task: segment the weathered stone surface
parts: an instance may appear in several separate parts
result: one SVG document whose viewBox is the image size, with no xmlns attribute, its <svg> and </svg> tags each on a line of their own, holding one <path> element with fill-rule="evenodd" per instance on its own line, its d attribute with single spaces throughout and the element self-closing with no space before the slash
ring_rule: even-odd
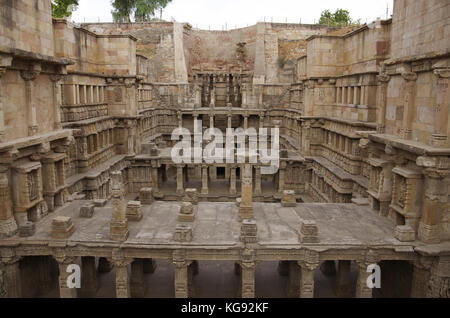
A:
<svg viewBox="0 0 450 318">
<path fill-rule="evenodd" d="M 195 221 L 195 213 L 193 204 L 189 202 L 183 202 L 181 207 L 178 219 L 179 222 L 190 223 Z"/>
<path fill-rule="evenodd" d="M 283 190 L 283 195 L 281 203 L 283 207 L 294 207 L 298 204 L 297 203 L 295 195 L 295 191 L 289 190 L 285 190 L 284 192 Z"/>
<path fill-rule="evenodd" d="M 139 222 L 143 217 L 142 210 L 142 206 L 140 201 L 129 201 L 127 205 L 126 212 L 126 217 L 128 221 L 135 222 Z"/>
<path fill-rule="evenodd" d="M 153 188 L 142 188 L 140 191 L 139 199 L 140 199 L 141 204 L 145 205 L 149 205 L 153 204 L 154 199 L 153 196 Z"/>
<path fill-rule="evenodd" d="M 192 227 L 187 225 L 182 225 L 178 224 L 175 230 L 174 237 L 173 236 L 174 241 L 183 243 L 187 243 L 192 241 L 193 237 Z"/>
<path fill-rule="evenodd" d="M 409 226 L 397 226 L 395 229 L 395 238 L 402 242 L 414 242 L 416 239 L 416 234 L 414 230 Z"/>
<path fill-rule="evenodd" d="M 70 217 L 59 216 L 59 217 L 54 218 L 52 222 L 52 231 L 51 235 L 53 239 L 69 239 L 75 231 L 75 227 Z"/>
<path fill-rule="evenodd" d="M 83 205 L 80 210 L 80 217 L 83 218 L 92 218 L 94 214 L 95 210 L 95 204 L 93 203 L 88 203 L 84 205 Z"/>
<path fill-rule="evenodd" d="M 32 222 L 27 222 L 25 223 L 19 227 L 19 236 L 22 237 L 30 237 L 34 235 L 36 230 L 36 227 L 34 223 Z"/>
</svg>

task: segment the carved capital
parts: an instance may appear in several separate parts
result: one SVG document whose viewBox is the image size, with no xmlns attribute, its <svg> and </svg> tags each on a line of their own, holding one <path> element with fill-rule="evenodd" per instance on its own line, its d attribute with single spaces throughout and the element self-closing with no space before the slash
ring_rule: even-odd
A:
<svg viewBox="0 0 450 318">
<path fill-rule="evenodd" d="M 57 262 L 60 265 L 67 265 L 74 264 L 77 258 L 78 257 L 68 256 L 63 254 L 59 254 L 58 252 L 58 254 L 53 256 L 53 257 Z"/>
<path fill-rule="evenodd" d="M 448 68 L 444 68 L 446 69 L 435 69 L 433 73 L 435 73 L 433 74 L 439 78 L 443 78 L 445 79 L 450 77 L 450 69 Z"/>
<path fill-rule="evenodd" d="M 49 76 L 50 80 L 55 83 L 58 82 L 62 80 L 62 75 L 58 74 L 53 74 Z"/>
<path fill-rule="evenodd" d="M 133 258 L 118 258 L 115 256 L 111 257 L 113 258 L 107 258 L 107 259 L 110 263 L 114 265 L 114 267 L 125 267 L 131 264 L 134 260 Z"/>
<path fill-rule="evenodd" d="M 304 260 L 298 262 L 298 265 L 302 267 L 306 268 L 311 271 L 315 270 L 320 264 L 320 255 L 317 251 L 307 250 L 306 251 Z"/>
<path fill-rule="evenodd" d="M 387 83 L 389 82 L 391 77 L 389 75 L 385 74 L 381 74 L 377 76 L 377 80 L 381 83 Z"/>
<path fill-rule="evenodd" d="M 21 71 L 20 74 L 23 80 L 28 81 L 34 81 L 40 73 L 39 71 L 29 70 L 24 70 L 26 71 Z"/>
<path fill-rule="evenodd" d="M 20 261 L 22 258 L 21 256 L 17 256 L 14 250 L 8 249 L 6 250 L 1 250 L 0 253 L 0 263 L 4 264 L 5 265 L 12 265 Z"/>
<path fill-rule="evenodd" d="M 405 72 L 400 75 L 407 81 L 416 81 L 418 77 L 417 74 L 418 73 L 409 72 Z"/>
</svg>

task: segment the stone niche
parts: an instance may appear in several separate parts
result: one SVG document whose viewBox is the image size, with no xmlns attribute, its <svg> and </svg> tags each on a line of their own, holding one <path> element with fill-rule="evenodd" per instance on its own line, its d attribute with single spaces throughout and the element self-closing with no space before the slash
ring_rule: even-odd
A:
<svg viewBox="0 0 450 318">
<path fill-rule="evenodd" d="M 55 153 L 47 156 L 42 160 L 43 166 L 42 168 L 43 172 L 43 194 L 49 210 L 51 213 L 56 207 L 64 206 L 65 175 L 64 166 L 64 160 L 67 156 L 64 154 L 59 154 Z"/>
<path fill-rule="evenodd" d="M 422 202 L 420 193 L 423 193 L 424 189 L 423 174 L 418 170 L 402 167 L 397 167 L 393 169 L 393 182 L 392 201 L 390 206 L 389 217 L 396 225 L 408 225 L 417 232 L 421 215 Z"/>
<path fill-rule="evenodd" d="M 14 203 L 14 211 L 16 219 L 20 225 L 25 223 L 29 220 L 35 222 L 39 220 L 43 217 L 48 214 L 48 210 L 47 205 L 43 198 L 42 167 L 40 162 L 31 162 L 29 161 L 16 164 L 12 170 L 13 197 Z"/>
<path fill-rule="evenodd" d="M 387 216 L 389 212 L 389 206 L 391 202 L 391 192 L 392 175 L 391 171 L 393 164 L 393 162 L 378 158 L 372 158 L 368 161 L 371 166 L 370 177 L 369 192 L 369 200 L 371 204 L 372 210 L 379 211 L 380 215 Z"/>
</svg>

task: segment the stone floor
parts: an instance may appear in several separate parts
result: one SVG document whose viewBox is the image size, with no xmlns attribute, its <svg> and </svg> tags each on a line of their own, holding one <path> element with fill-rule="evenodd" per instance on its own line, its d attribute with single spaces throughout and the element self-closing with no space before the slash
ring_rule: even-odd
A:
<svg viewBox="0 0 450 318">
<path fill-rule="evenodd" d="M 280 204 L 273 203 L 254 203 L 255 218 L 258 226 L 258 237 L 260 246 L 281 245 L 288 247 L 299 246 L 298 235 L 301 220 L 316 220 L 319 231 L 320 243 L 315 245 L 331 245 L 356 246 L 360 245 L 381 246 L 411 245 L 411 243 L 402 243 L 394 238 L 394 226 L 388 219 L 376 215 L 369 207 L 350 204 L 299 204 L 294 208 L 282 208 Z M 188 246 L 233 246 L 239 244 L 240 226 L 238 219 L 238 207 L 233 203 L 200 203 L 196 215 L 196 220 L 193 224 L 193 240 Z M 36 232 L 34 236 L 27 238 L 14 237 L 9 239 L 25 241 L 45 241 L 50 240 L 52 219 L 57 216 L 70 216 L 75 226 L 75 232 L 68 241 L 75 242 L 109 242 L 109 226 L 111 215 L 111 208 L 110 204 L 103 208 L 96 208 L 94 217 L 90 219 L 79 218 L 79 209 L 87 201 L 75 201 L 42 219 L 36 225 Z M 152 206 L 143 206 L 143 218 L 139 223 L 129 222 L 130 235 L 126 243 L 142 245 L 166 245 L 175 244 L 172 238 L 176 226 L 180 206 L 180 202 L 170 202 L 156 201 Z M 421 244 L 416 242 L 412 245 Z"/>
</svg>

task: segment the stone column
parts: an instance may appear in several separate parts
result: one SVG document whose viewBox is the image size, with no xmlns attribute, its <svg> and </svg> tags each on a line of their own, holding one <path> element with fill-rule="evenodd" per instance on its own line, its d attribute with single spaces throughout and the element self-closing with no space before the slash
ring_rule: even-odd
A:
<svg viewBox="0 0 450 318">
<path fill-rule="evenodd" d="M 248 120 L 249 118 L 246 114 L 244 117 L 244 130 L 247 130 L 248 128 Z"/>
<path fill-rule="evenodd" d="M 319 265 L 319 263 L 313 263 L 305 262 L 301 261 L 303 262 L 298 262 L 298 264 L 301 268 L 300 281 L 300 298 L 314 298 L 314 290 L 315 286 L 314 281 L 314 276 L 315 270 Z"/>
<path fill-rule="evenodd" d="M 227 118 L 227 128 L 231 129 L 232 127 L 232 115 L 228 115 Z"/>
<path fill-rule="evenodd" d="M 285 190 L 285 180 L 286 166 L 287 166 L 286 162 L 281 162 L 280 164 L 280 168 L 278 173 L 279 177 L 278 186 L 278 192 L 281 193 Z"/>
<path fill-rule="evenodd" d="M 202 95 L 201 88 L 199 84 L 196 84 L 195 87 L 195 107 L 201 107 L 202 105 Z"/>
<path fill-rule="evenodd" d="M 0 260 L 4 267 L 4 279 L 6 291 L 6 298 L 21 298 L 22 296 L 21 277 L 20 272 L 20 268 L 19 268 L 21 257 L 14 255 L 14 252 L 8 253 L 8 255 L 4 255 L 7 253 L 2 253 Z"/>
<path fill-rule="evenodd" d="M 242 201 L 239 210 L 239 221 L 242 221 L 246 219 L 252 219 L 254 214 L 253 211 L 253 186 L 252 169 L 253 169 L 251 164 L 245 164 L 243 168 L 242 177 Z"/>
<path fill-rule="evenodd" d="M 6 138 L 5 134 L 5 130 L 4 111 L 4 105 L 3 100 L 4 92 L 3 94 L 4 89 L 4 85 L 2 79 L 3 74 L 7 71 L 5 67 L 0 67 L 0 143 L 4 142 Z"/>
<path fill-rule="evenodd" d="M 159 193 L 159 182 L 158 169 L 159 168 L 154 165 L 153 164 L 151 169 L 152 179 L 152 186 L 155 194 L 158 193 Z"/>
<path fill-rule="evenodd" d="M 81 284 L 80 297 L 87 298 L 94 298 L 97 292 L 99 287 L 99 283 L 97 275 L 96 264 L 95 257 L 81 257 Z"/>
<path fill-rule="evenodd" d="M 173 257 L 173 261 L 175 273 L 175 298 L 189 298 L 189 292 L 190 290 L 189 285 L 188 268 L 191 264 L 191 262 L 185 259 L 185 255 L 183 251 L 175 251 Z"/>
<path fill-rule="evenodd" d="M 62 83 L 61 82 L 62 76 L 60 75 L 52 75 L 51 74 L 50 79 L 53 83 L 53 107 L 54 125 L 54 129 L 58 130 L 62 128 L 61 121 L 60 106 L 62 105 L 61 92 L 61 87 Z"/>
<path fill-rule="evenodd" d="M 434 146 L 439 147 L 449 147 L 448 124 L 449 112 L 448 89 L 449 85 L 450 69 L 437 69 L 433 72 L 437 77 L 438 90 L 436 98 L 437 101 L 435 117 L 435 130 L 432 136 L 432 142 Z"/>
<path fill-rule="evenodd" d="M 351 279 L 350 275 L 351 271 L 351 261 L 338 261 L 338 265 L 336 281 L 336 287 L 335 292 L 337 297 L 342 298 L 349 298 L 352 296 L 351 293 Z"/>
<path fill-rule="evenodd" d="M 202 165 L 202 187 L 201 194 L 205 195 L 209 194 L 208 179 L 208 170 L 209 170 L 207 165 Z"/>
<path fill-rule="evenodd" d="M 379 84 L 377 100 L 378 115 L 377 126 L 377 132 L 381 134 L 385 132 L 386 126 L 386 118 L 387 96 L 387 90 L 390 79 L 390 75 L 382 74 L 378 76 L 378 80 Z"/>
<path fill-rule="evenodd" d="M 116 278 L 115 282 L 116 288 L 116 298 L 131 298 L 130 279 L 128 271 L 128 267 L 133 261 L 133 259 L 123 258 L 117 258 L 113 257 L 110 261 L 114 266 L 116 271 Z"/>
<path fill-rule="evenodd" d="M 125 201 L 124 196 L 124 192 L 122 180 L 122 173 L 119 171 L 112 173 L 112 216 L 110 224 L 110 239 L 116 241 L 126 241 L 128 237 L 129 233 L 128 228 L 128 222 L 126 216 Z"/>
<path fill-rule="evenodd" d="M 259 122 L 259 128 L 262 129 L 264 128 L 264 123 L 265 117 L 264 115 L 260 115 Z"/>
<path fill-rule="evenodd" d="M 18 231 L 18 227 L 15 219 L 13 215 L 13 210 L 10 190 L 10 186 L 8 180 L 8 174 L 9 168 L 5 165 L 0 165 L 0 237 L 10 237 L 15 235 Z"/>
<path fill-rule="evenodd" d="M 213 129 L 214 129 L 214 115 L 212 114 L 211 113 L 209 119 L 210 117 L 210 128 Z"/>
<path fill-rule="evenodd" d="M 41 69 L 39 64 L 34 65 L 32 70 L 21 71 L 21 76 L 25 82 L 25 91 L 27 110 L 28 136 L 35 136 L 38 132 L 38 128 L 36 108 L 35 101 L 34 85 L 34 81 L 40 73 Z"/>
<path fill-rule="evenodd" d="M 73 274 L 73 272 L 68 272 L 68 267 L 71 265 L 76 264 L 76 257 L 72 257 L 63 255 L 58 255 L 54 257 L 58 264 L 59 270 L 59 284 L 60 298 L 77 298 L 77 288 L 70 288 L 68 285 L 68 280 L 69 276 Z"/>
<path fill-rule="evenodd" d="M 241 262 L 241 297 L 246 299 L 255 298 L 255 272 L 256 264 L 253 262 Z"/>
<path fill-rule="evenodd" d="M 262 195 L 262 190 L 261 171 L 261 167 L 255 167 L 255 195 Z"/>
<path fill-rule="evenodd" d="M 237 194 L 236 183 L 236 167 L 231 167 L 230 176 L 230 195 L 235 195 Z"/>
<path fill-rule="evenodd" d="M 248 92 L 247 91 L 247 84 L 243 83 L 242 86 L 242 107 L 246 107 L 248 103 L 247 96 Z"/>
<path fill-rule="evenodd" d="M 144 261 L 143 259 L 139 259 L 134 261 L 131 265 L 131 281 L 130 285 L 131 289 L 131 297 L 134 298 L 141 298 L 145 297 L 146 287 L 144 273 Z"/>
<path fill-rule="evenodd" d="M 377 264 L 378 260 L 376 254 L 371 250 L 369 250 L 366 255 L 364 260 L 355 261 L 359 267 L 359 271 L 356 290 L 356 298 L 373 298 L 373 290 L 367 286 L 367 281 L 369 277 L 373 274 L 366 271 L 370 265 Z"/>
<path fill-rule="evenodd" d="M 426 167 L 425 172 L 425 190 L 422 217 L 419 226 L 418 236 L 421 241 L 428 244 L 436 244 L 440 243 L 440 227 L 441 217 L 446 214 L 447 207 L 446 203 L 448 194 L 447 191 L 447 187 L 445 184 L 445 178 L 449 175 L 449 170 L 442 170 L 438 169 L 439 163 L 437 162 L 437 158 L 429 158 L 419 157 L 417 161 L 418 166 Z"/>
<path fill-rule="evenodd" d="M 372 298 L 373 296 L 373 290 L 368 287 L 367 285 L 367 281 L 371 273 L 367 272 L 368 267 L 370 264 L 363 262 L 357 262 L 359 267 L 359 271 L 356 290 L 356 298 Z"/>
<path fill-rule="evenodd" d="M 428 286 L 430 279 L 430 272 L 432 265 L 433 259 L 431 258 L 420 257 L 419 259 L 413 262 L 414 267 L 411 288 L 411 298 L 426 298 L 427 294 Z"/>
<path fill-rule="evenodd" d="M 404 107 L 403 122 L 402 126 L 401 133 L 403 139 L 411 139 L 412 127 L 412 123 L 414 119 L 416 110 L 415 107 L 416 82 L 417 78 L 417 73 L 403 73 L 402 76 L 405 79 L 406 83 L 404 102 Z"/>
<path fill-rule="evenodd" d="M 183 194 L 184 192 L 184 176 L 183 172 L 184 166 L 180 165 L 178 165 L 177 168 L 177 194 Z"/>
</svg>

